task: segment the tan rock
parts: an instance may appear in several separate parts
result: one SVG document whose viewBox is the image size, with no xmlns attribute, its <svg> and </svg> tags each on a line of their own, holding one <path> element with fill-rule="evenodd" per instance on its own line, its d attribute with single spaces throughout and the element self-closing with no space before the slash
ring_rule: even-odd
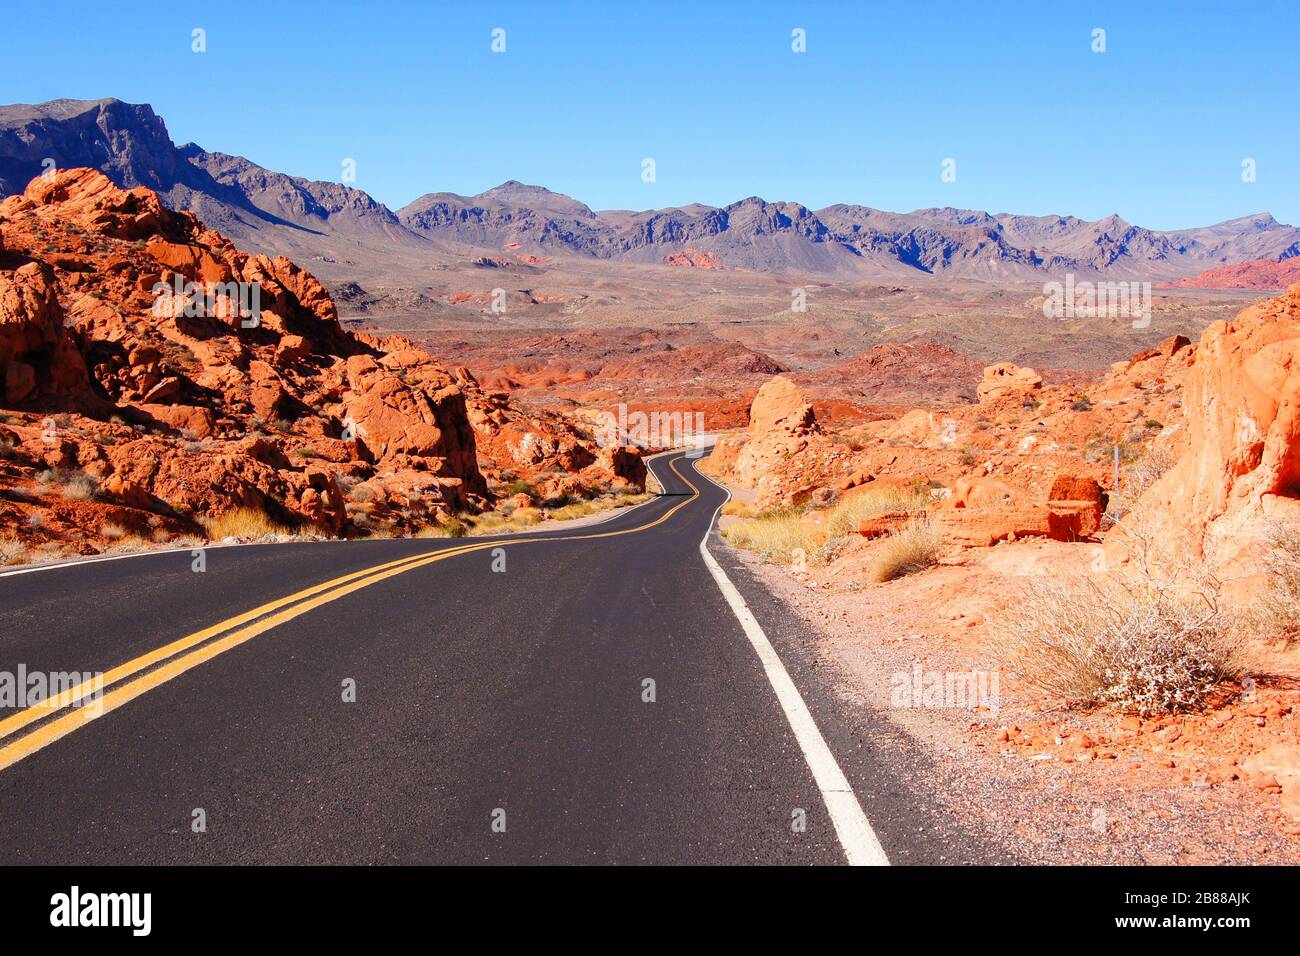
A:
<svg viewBox="0 0 1300 956">
<path fill-rule="evenodd" d="M 1022 397 L 1041 389 L 1043 383 L 1040 375 L 1033 368 L 1023 368 L 1010 363 L 1000 363 L 985 368 L 983 377 L 977 388 L 977 395 L 980 403 L 992 402 L 1011 397 Z"/>
<path fill-rule="evenodd" d="M 1187 414 L 1185 449 L 1180 458 L 1134 507 L 1134 519 L 1150 522 L 1149 531 L 1175 550 L 1197 555 L 1213 549 L 1222 561 L 1241 557 L 1271 521 L 1300 521 L 1300 288 L 1298 284 L 1281 296 L 1243 310 L 1232 322 L 1215 322 L 1204 331 L 1185 384 L 1183 406 Z M 1122 534 L 1107 537 L 1107 560 L 1123 561 L 1127 544 Z"/>
</svg>

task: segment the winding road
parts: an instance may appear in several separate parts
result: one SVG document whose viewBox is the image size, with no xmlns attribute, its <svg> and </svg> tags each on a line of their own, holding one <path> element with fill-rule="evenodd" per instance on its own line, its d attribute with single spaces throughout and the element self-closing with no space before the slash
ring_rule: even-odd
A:
<svg viewBox="0 0 1300 956">
<path fill-rule="evenodd" d="M 763 589 L 718 537 L 714 519 L 727 493 L 695 470 L 696 460 L 676 453 L 651 460 L 665 493 L 593 525 L 495 538 L 296 543 L 174 551 L 0 574 L 0 673 L 103 673 L 102 698 L 83 708 L 78 689 L 53 702 L 0 710 L 0 864 L 537 863 L 836 864 L 991 862 L 1000 855 L 943 814 L 917 783 L 917 757 L 887 720 L 845 702 L 805 626 Z"/>
</svg>

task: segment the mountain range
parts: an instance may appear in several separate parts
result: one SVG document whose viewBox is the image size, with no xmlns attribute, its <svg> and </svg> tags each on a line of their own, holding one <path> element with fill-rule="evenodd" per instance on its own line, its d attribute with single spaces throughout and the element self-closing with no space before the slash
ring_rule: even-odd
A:
<svg viewBox="0 0 1300 956">
<path fill-rule="evenodd" d="M 164 122 L 150 106 L 109 99 L 87 101 L 62 99 L 35 105 L 0 106 L 0 196 L 19 192 L 50 165 L 98 167 L 119 186 L 153 188 L 171 208 L 189 210 L 248 249 L 331 263 L 341 256 L 395 255 L 408 260 L 479 252 L 660 264 L 684 250 L 696 250 L 726 268 L 898 282 L 932 276 L 979 279 L 1032 278 L 1070 272 L 1121 279 L 1174 280 L 1219 266 L 1257 259 L 1285 259 L 1300 255 L 1300 230 L 1262 213 L 1190 230 L 1158 231 L 1136 226 L 1115 215 L 1094 221 L 1068 216 L 1029 216 L 942 207 L 899 213 L 843 203 L 814 210 L 795 202 L 772 202 L 753 196 L 720 208 L 700 204 L 647 211 L 595 211 L 574 198 L 513 180 L 474 196 L 430 192 L 395 212 L 355 187 L 292 176 L 262 167 L 245 158 L 172 142 Z"/>
</svg>

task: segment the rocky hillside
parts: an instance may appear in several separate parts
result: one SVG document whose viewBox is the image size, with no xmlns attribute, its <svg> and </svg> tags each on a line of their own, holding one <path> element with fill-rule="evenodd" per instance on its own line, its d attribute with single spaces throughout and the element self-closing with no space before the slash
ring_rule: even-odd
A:
<svg viewBox="0 0 1300 956">
<path fill-rule="evenodd" d="M 495 486 L 532 478 L 542 494 L 587 495 L 616 482 L 628 486 L 644 482 L 644 468 L 634 450 L 598 448 L 588 435 L 558 415 L 527 414 L 503 394 L 485 392 L 465 368 L 447 368 L 400 336 L 382 338 L 342 330 L 331 298 L 313 277 L 286 259 L 246 254 L 188 213 L 171 212 L 150 188 L 119 189 L 100 171 L 75 169 L 42 176 L 0 207 L 0 537 L 34 542 L 77 540 L 90 552 L 116 537 L 203 533 L 206 520 L 243 509 L 264 515 L 275 524 L 327 533 L 407 533 L 448 521 L 456 513 L 493 507 Z"/>
<path fill-rule="evenodd" d="M 422 257 L 463 254 L 465 248 L 639 263 L 704 264 L 708 267 L 898 280 L 936 275 L 982 279 L 1033 278 L 1070 272 L 1146 280 L 1182 278 L 1222 264 L 1300 254 L 1300 230 L 1260 213 L 1197 229 L 1157 231 L 1134 225 L 1115 215 L 1092 222 L 1069 216 L 1037 217 L 943 208 L 897 213 L 842 203 L 815 211 L 796 202 L 771 202 L 755 196 L 718 208 L 698 204 L 647 211 L 593 211 L 581 202 L 543 188 L 511 181 L 470 197 L 437 191 L 420 197 L 396 213 L 356 188 L 280 174 L 240 157 L 172 143 L 163 123 L 149 106 L 104 99 L 0 107 L 0 194 L 16 192 L 51 162 L 61 168 L 85 165 L 103 170 L 119 187 L 148 186 L 171 208 L 195 211 L 205 222 L 252 249 L 332 263 L 357 254 Z"/>
<path fill-rule="evenodd" d="M 1207 270 L 1196 275 L 1165 284 L 1167 288 L 1245 289 L 1262 290 L 1280 290 L 1300 281 L 1300 255 L 1280 260 L 1261 259 L 1227 265 Z"/>
<path fill-rule="evenodd" d="M 1073 272 L 1145 279 L 1181 276 L 1214 265 L 1267 255 L 1293 254 L 1300 251 L 1300 229 L 1280 224 L 1265 213 L 1203 228 L 1166 232 L 1143 229 L 1114 216 L 1091 222 L 1073 217 L 1032 217 L 945 208 L 893 213 L 856 205 L 837 205 L 814 211 L 799 204 L 751 197 L 721 208 L 700 206 L 641 212 L 596 213 L 580 203 L 538 187 L 509 183 L 474 197 L 461 197 L 446 193 L 425 195 L 397 213 L 404 224 L 421 235 L 470 245 L 643 262 L 680 262 L 688 249 L 691 264 L 706 260 L 712 268 L 736 268 L 772 272 L 804 272 L 900 278 L 934 274 L 979 278 L 1007 278 Z"/>
<path fill-rule="evenodd" d="M 0 106 L 0 196 L 21 192 L 30 180 L 50 168 L 92 167 L 103 172 L 120 188 L 146 187 L 156 192 L 169 209 L 193 211 L 202 222 L 250 248 L 328 258 L 336 256 L 341 243 L 423 248 L 429 245 L 407 231 L 390 210 L 362 191 L 337 183 L 311 181 L 265 169 L 243 158 L 205 150 L 194 144 L 174 145 L 163 121 L 147 104 L 129 104 L 112 98 L 92 101 L 59 100 L 33 105 Z"/>
</svg>

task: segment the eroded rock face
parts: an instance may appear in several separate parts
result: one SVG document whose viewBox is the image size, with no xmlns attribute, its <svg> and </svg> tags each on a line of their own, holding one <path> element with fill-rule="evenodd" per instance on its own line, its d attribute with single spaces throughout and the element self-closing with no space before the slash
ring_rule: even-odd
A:
<svg viewBox="0 0 1300 956">
<path fill-rule="evenodd" d="M 1300 521 L 1300 284 L 1283 295 L 1244 310 L 1232 322 L 1216 322 L 1203 333 L 1184 387 L 1183 406 L 1186 417 L 1186 437 L 1180 459 L 1137 503 L 1133 510 L 1155 525 L 1151 530 L 1176 549 L 1185 548 L 1198 555 L 1211 548 L 1221 560 L 1233 560 L 1270 521 Z M 1122 536 L 1110 536 L 1107 556 L 1123 558 Z"/>
<path fill-rule="evenodd" d="M 663 261 L 668 265 L 711 270 L 718 270 L 724 268 L 714 252 L 697 250 L 692 248 L 685 248 L 679 252 L 671 253 L 665 256 Z"/>
<path fill-rule="evenodd" d="M 982 403 L 993 402 L 1005 398 L 1021 398 L 1041 388 L 1043 383 L 1041 376 L 1033 369 L 1019 367 L 1009 362 L 985 367 L 983 378 L 977 387 L 978 400 Z"/>
<path fill-rule="evenodd" d="M 0 484 L 30 487 L 46 469 L 59 472 L 38 489 L 54 523 L 38 526 L 25 520 L 23 508 L 0 501 L 0 532 L 42 540 L 95 539 L 104 513 L 133 533 L 199 531 L 199 520 L 242 508 L 257 508 L 282 525 L 315 527 L 331 533 L 365 528 L 401 534 L 447 518 L 454 510 L 490 508 L 493 496 L 482 468 L 499 476 L 507 427 L 547 449 L 535 458 L 512 456 L 514 475 L 561 477 L 581 471 L 580 489 L 592 495 L 613 481 L 644 483 L 644 467 L 634 449 L 601 458 L 593 440 L 555 416 L 529 414 L 504 395 L 486 396 L 466 369 L 450 369 L 404 338 L 349 333 L 340 326 L 333 301 L 317 280 L 284 257 L 248 256 L 189 214 L 170 212 L 149 189 L 120 190 L 98 171 L 78 168 L 38 178 L 24 192 L 0 203 L 0 400 L 7 422 L 0 468 Z M 68 471 L 85 485 L 73 503 L 57 504 Z"/>
<path fill-rule="evenodd" d="M 810 403 L 792 380 L 782 375 L 771 379 L 760 388 L 751 405 L 749 426 L 744 437 L 728 436 L 721 440 L 716 454 L 720 461 L 732 461 L 733 445 L 739 444 L 731 468 L 738 482 L 756 488 L 756 503 L 760 507 L 788 504 L 804 499 L 829 482 L 841 463 L 844 452 L 823 434 Z"/>
</svg>

